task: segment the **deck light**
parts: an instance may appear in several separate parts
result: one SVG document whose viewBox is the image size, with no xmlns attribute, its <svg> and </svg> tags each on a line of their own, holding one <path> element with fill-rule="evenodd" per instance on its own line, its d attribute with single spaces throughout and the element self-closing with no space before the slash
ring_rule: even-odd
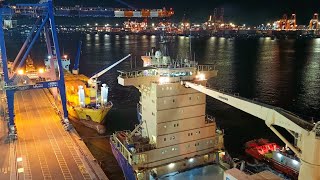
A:
<svg viewBox="0 0 320 180">
<path fill-rule="evenodd" d="M 170 169 L 174 168 L 175 164 L 174 163 L 170 163 L 168 166 Z"/>
</svg>

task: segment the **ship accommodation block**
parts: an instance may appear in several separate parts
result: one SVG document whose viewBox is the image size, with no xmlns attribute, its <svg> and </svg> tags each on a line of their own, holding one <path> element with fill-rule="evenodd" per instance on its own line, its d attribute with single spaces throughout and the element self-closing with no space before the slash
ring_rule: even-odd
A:
<svg viewBox="0 0 320 180">
<path fill-rule="evenodd" d="M 206 102 L 206 95 L 190 88 L 183 87 L 180 82 L 182 80 L 195 81 L 197 74 L 197 68 L 191 68 L 161 69 L 152 69 L 127 73 L 122 73 L 118 78 L 118 83 L 125 86 L 134 86 L 138 88 L 141 94 L 140 100 L 142 128 L 142 135 L 148 138 L 153 148 L 148 149 L 136 149 L 134 154 L 127 150 L 126 155 L 129 162 L 137 172 L 140 169 L 148 169 L 154 171 L 158 176 L 164 174 L 214 162 L 216 158 L 216 152 L 223 149 L 223 133 L 216 131 L 216 124 L 214 118 L 210 118 L 205 114 Z M 208 77 L 212 77 L 217 75 L 217 70 L 205 71 L 204 66 L 200 66 L 201 73 Z M 175 74 L 183 73 L 186 76 L 168 76 L 165 83 L 160 81 L 164 74 Z M 205 84 L 207 80 L 203 80 L 197 83 Z"/>
</svg>

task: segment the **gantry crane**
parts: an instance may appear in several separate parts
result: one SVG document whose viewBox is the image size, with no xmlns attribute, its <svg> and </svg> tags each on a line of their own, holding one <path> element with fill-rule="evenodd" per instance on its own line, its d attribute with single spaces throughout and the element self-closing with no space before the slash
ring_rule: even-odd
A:
<svg viewBox="0 0 320 180">
<path fill-rule="evenodd" d="M 192 88 L 207 95 L 236 108 L 252 115 L 261 119 L 265 121 L 266 125 L 278 136 L 300 159 L 301 164 L 300 169 L 299 176 L 299 180 L 316 180 L 320 179 L 320 122 L 317 122 L 315 125 L 306 121 L 295 115 L 278 107 L 276 107 L 253 101 L 237 96 L 232 95 L 225 93 L 200 85 L 190 82 L 186 81 L 181 83 L 187 87 Z M 286 129 L 290 134 L 294 136 L 295 140 L 294 144 L 290 143 L 274 126 L 278 126 Z"/>
<path fill-rule="evenodd" d="M 292 14 L 290 18 L 290 19 L 287 20 L 286 24 L 286 28 L 284 29 L 289 30 L 295 30 L 297 26 L 296 23 L 296 14 Z"/>
<path fill-rule="evenodd" d="M 3 28 L 3 16 L 11 16 L 13 11 L 8 7 L 2 6 L 0 9 L 0 39 L 1 61 L 4 79 L 4 87 L 8 106 L 9 122 L 8 120 L 9 138 L 14 139 L 16 138 L 16 131 L 14 119 L 14 95 L 16 91 L 20 91 L 32 89 L 52 88 L 56 88 L 59 90 L 63 113 L 62 121 L 67 129 L 69 128 L 68 114 L 66 104 L 66 100 L 64 76 L 62 65 L 57 33 L 53 11 L 53 7 L 52 0 L 48 0 L 47 2 L 36 4 L 29 4 L 26 6 L 35 8 L 39 11 L 38 18 L 29 35 L 22 47 L 10 69 L 10 72 L 8 69 L 8 65 Z M 52 65 L 55 58 L 58 65 L 57 74 L 54 72 L 49 80 L 41 81 L 32 81 L 21 71 L 19 71 L 26 59 L 34 44 L 39 37 L 41 31 L 44 31 L 47 47 L 48 54 L 51 58 Z M 18 64 L 19 59 L 20 63 Z"/>
<path fill-rule="evenodd" d="M 309 29 L 313 30 L 318 29 L 319 29 L 319 22 L 318 13 L 314 13 L 313 17 L 310 21 L 309 25 Z"/>
</svg>

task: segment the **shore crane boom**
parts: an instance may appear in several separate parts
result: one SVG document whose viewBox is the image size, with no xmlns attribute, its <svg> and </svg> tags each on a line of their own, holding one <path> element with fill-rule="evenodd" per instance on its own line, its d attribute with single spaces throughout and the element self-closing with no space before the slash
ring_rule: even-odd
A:
<svg viewBox="0 0 320 180">
<path fill-rule="evenodd" d="M 190 82 L 182 82 L 185 86 L 196 90 L 227 104 L 252 115 L 261 119 L 265 121 L 266 125 L 300 158 L 301 163 L 299 175 L 299 180 L 303 180 L 307 179 L 312 180 L 316 180 L 320 179 L 320 124 L 319 122 L 314 125 L 283 109 L 278 107 L 272 106 L 229 94 L 225 93 L 200 85 Z M 295 144 L 291 144 L 277 129 L 273 126 L 278 126 L 284 128 L 290 132 L 291 134 L 295 136 Z"/>
</svg>

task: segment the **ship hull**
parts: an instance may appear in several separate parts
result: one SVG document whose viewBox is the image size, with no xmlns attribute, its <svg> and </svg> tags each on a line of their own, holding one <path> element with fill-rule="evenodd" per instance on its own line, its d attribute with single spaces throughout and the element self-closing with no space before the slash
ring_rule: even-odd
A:
<svg viewBox="0 0 320 180">
<path fill-rule="evenodd" d="M 70 119 L 74 121 L 82 124 L 86 126 L 87 127 L 94 129 L 100 134 L 102 134 L 106 132 L 106 128 L 104 127 L 103 122 L 106 116 L 110 109 L 111 109 L 112 105 L 104 108 L 99 109 L 95 109 L 83 108 L 75 107 L 68 105 L 67 107 L 68 111 L 68 115 Z"/>
<path fill-rule="evenodd" d="M 134 171 L 132 167 L 121 153 L 115 146 L 111 141 L 113 140 L 110 140 L 110 143 L 113 154 L 122 170 L 126 180 L 135 180 L 137 179 L 135 175 Z"/>
</svg>

